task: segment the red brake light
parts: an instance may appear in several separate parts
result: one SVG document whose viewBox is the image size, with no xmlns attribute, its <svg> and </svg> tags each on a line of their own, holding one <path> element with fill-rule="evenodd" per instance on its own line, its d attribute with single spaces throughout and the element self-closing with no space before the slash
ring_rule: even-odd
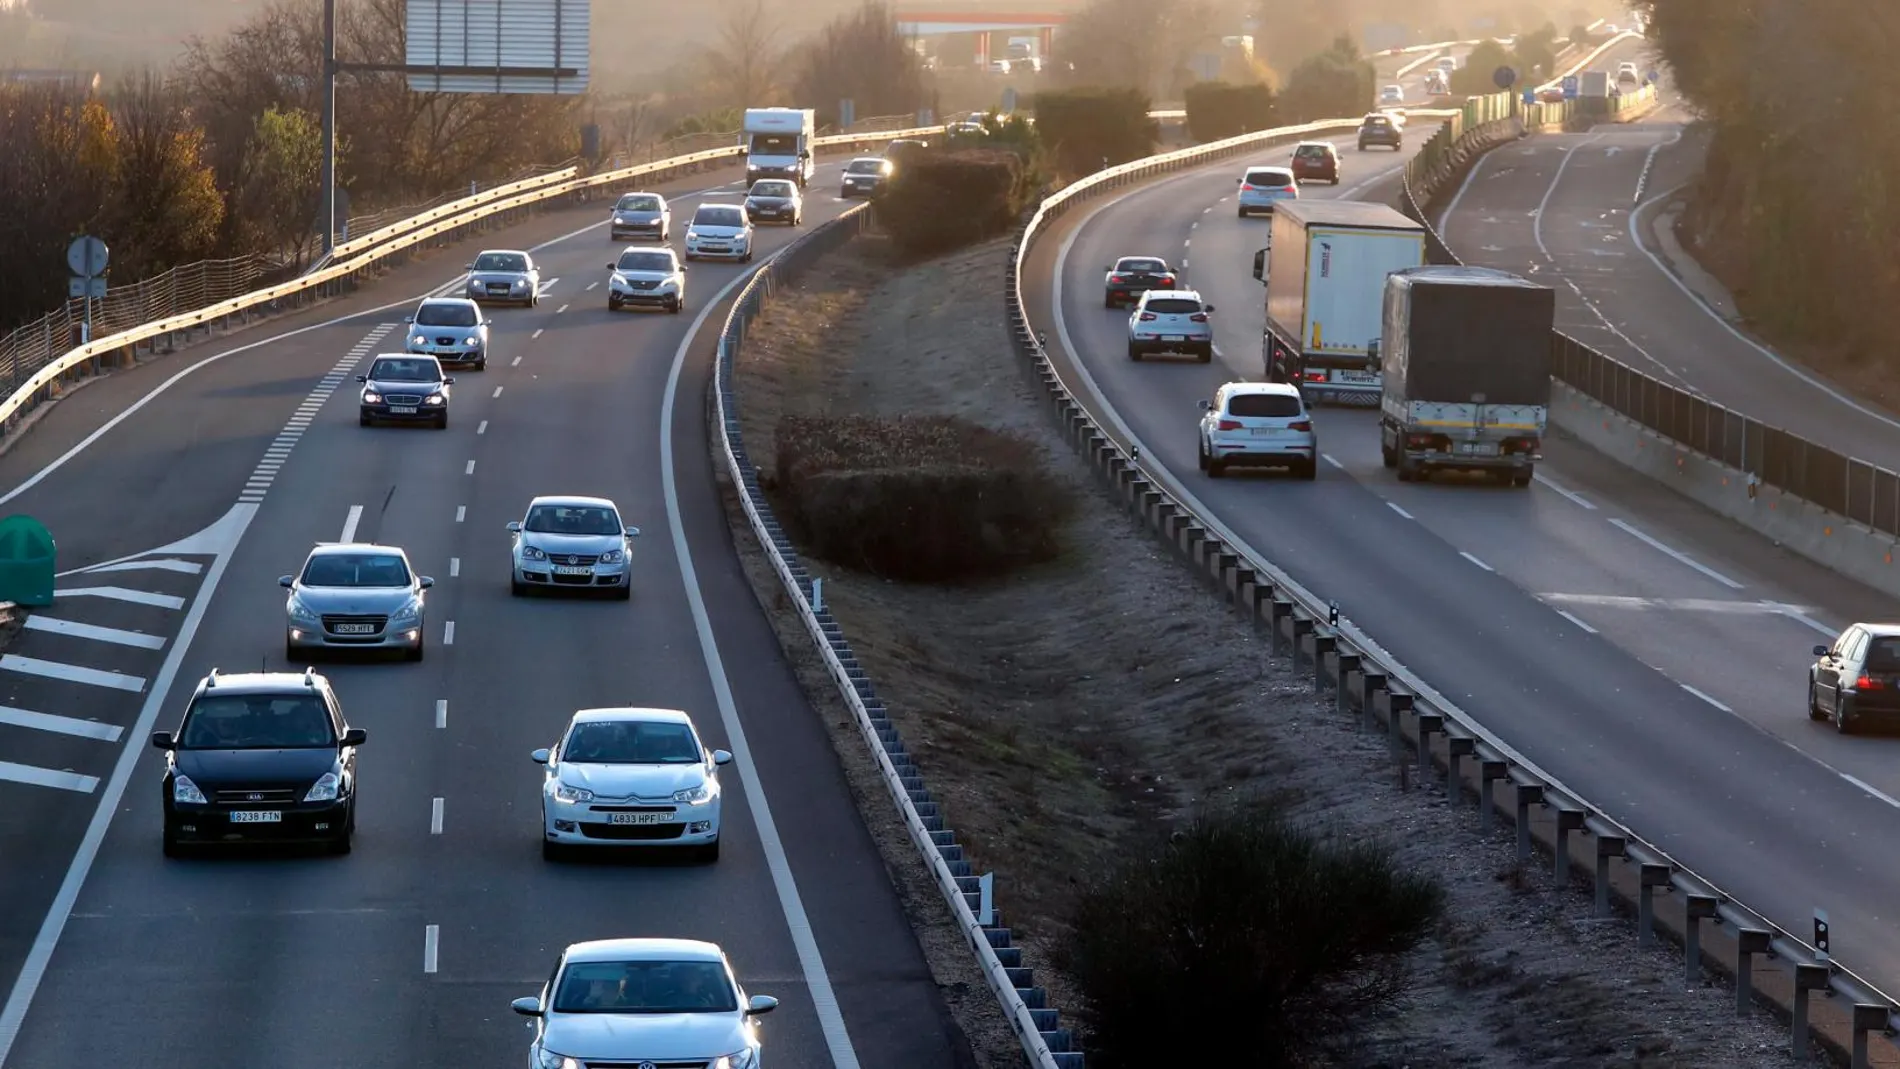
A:
<svg viewBox="0 0 1900 1069">
<path fill-rule="evenodd" d="M 1302 377 L 1305 381 L 1312 382 L 1325 382 L 1328 374 L 1324 371 L 1306 371 L 1302 373 Z"/>
<path fill-rule="evenodd" d="M 1147 322 L 1148 321 L 1153 321 L 1157 318 L 1154 313 L 1146 312 L 1142 312 L 1139 316 L 1139 321 Z"/>
<path fill-rule="evenodd" d="M 1289 424 L 1289 429 L 1297 431 L 1312 431 L 1312 425 L 1310 420 L 1298 420 Z"/>
<path fill-rule="evenodd" d="M 1125 277 L 1116 273 L 1115 275 L 1111 275 L 1109 281 L 1113 283 L 1122 283 L 1126 281 Z"/>
<path fill-rule="evenodd" d="M 1255 191 L 1255 186 L 1243 183 L 1241 187 L 1242 191 Z"/>
<path fill-rule="evenodd" d="M 1855 690 L 1880 690 L 1885 689 L 1885 685 L 1882 681 L 1862 673 L 1855 682 Z"/>
<path fill-rule="evenodd" d="M 1199 323 L 1204 323 L 1208 321 L 1208 316 L 1204 313 L 1194 313 L 1189 316 L 1191 321 Z"/>
<path fill-rule="evenodd" d="M 1159 276 L 1159 282 L 1166 284 L 1170 288 L 1175 281 L 1175 277 L 1171 274 Z"/>
<path fill-rule="evenodd" d="M 1218 429 L 1224 431 L 1233 431 L 1243 429 L 1243 424 L 1238 421 L 1229 419 L 1221 419 L 1217 425 Z"/>
<path fill-rule="evenodd" d="M 1281 189 L 1281 192 L 1292 193 L 1297 193 L 1297 188 L 1295 184 L 1289 184 Z"/>
</svg>

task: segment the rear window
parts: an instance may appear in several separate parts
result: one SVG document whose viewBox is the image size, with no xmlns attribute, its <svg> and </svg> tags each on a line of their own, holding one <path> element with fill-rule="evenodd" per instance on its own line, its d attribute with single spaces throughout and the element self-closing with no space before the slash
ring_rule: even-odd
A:
<svg viewBox="0 0 1900 1069">
<path fill-rule="evenodd" d="M 1291 417 L 1301 415 L 1303 411 L 1299 398 L 1280 394 L 1243 393 L 1232 396 L 1228 402 L 1228 414 L 1238 417 Z"/>
<path fill-rule="evenodd" d="M 1892 637 L 1877 637 L 1872 640 L 1866 656 L 1864 670 L 1869 673 L 1884 674 L 1893 674 L 1900 673 L 1900 638 Z"/>
<path fill-rule="evenodd" d="M 1246 177 L 1247 184 L 1258 186 L 1283 186 L 1292 185 L 1294 180 L 1291 172 L 1283 169 L 1250 170 Z"/>
<path fill-rule="evenodd" d="M 1155 273 L 1167 273 L 1167 266 L 1161 261 L 1154 259 L 1123 259 L 1117 266 L 1116 270 L 1126 272 Z"/>
<path fill-rule="evenodd" d="M 1317 145 L 1304 145 L 1297 148 L 1295 155 L 1301 158 L 1327 158 L 1331 155 L 1329 147 Z"/>
<path fill-rule="evenodd" d="M 1201 306 L 1198 301 L 1182 298 L 1160 298 L 1148 301 L 1143 307 L 1147 311 L 1162 314 L 1189 314 L 1201 312 Z"/>
<path fill-rule="evenodd" d="M 1364 125 L 1368 127 L 1380 127 L 1387 126 L 1390 120 L 1384 116 L 1368 116 L 1364 121 Z"/>
</svg>

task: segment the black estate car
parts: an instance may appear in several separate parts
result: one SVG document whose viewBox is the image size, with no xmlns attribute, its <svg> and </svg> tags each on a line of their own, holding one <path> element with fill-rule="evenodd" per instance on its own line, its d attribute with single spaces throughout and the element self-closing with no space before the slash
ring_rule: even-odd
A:
<svg viewBox="0 0 1900 1069">
<path fill-rule="evenodd" d="M 329 680 L 308 669 L 302 674 L 269 672 L 221 675 L 215 669 L 197 687 L 177 732 L 154 731 L 151 745 L 167 753 L 162 789 L 164 854 L 175 857 L 185 845 L 257 842 L 326 844 L 334 854 L 350 852 L 355 824 L 356 751 L 368 738 L 363 728 L 348 728 Z"/>
<path fill-rule="evenodd" d="M 384 354 L 375 358 L 367 374 L 356 377 L 363 385 L 360 398 L 359 424 L 365 426 L 380 421 L 403 422 L 427 421 L 437 429 L 447 429 L 453 377 L 446 375 L 436 357 L 424 354 Z"/>
</svg>

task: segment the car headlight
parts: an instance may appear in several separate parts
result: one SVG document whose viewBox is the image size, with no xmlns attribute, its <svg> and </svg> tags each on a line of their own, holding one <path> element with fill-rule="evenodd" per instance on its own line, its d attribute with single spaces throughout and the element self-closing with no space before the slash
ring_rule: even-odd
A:
<svg viewBox="0 0 1900 1069">
<path fill-rule="evenodd" d="M 379 403 L 382 399 L 381 395 L 373 391 L 365 390 L 361 396 L 362 403 Z"/>
<path fill-rule="evenodd" d="M 603 552 L 599 557 L 599 563 L 604 564 L 613 564 L 618 563 L 623 559 L 624 551 L 615 549 Z"/>
<path fill-rule="evenodd" d="M 420 614 L 420 602 L 412 601 L 404 605 L 391 615 L 390 624 L 403 624 L 412 623 L 418 619 Z"/>
<path fill-rule="evenodd" d="M 425 400 L 425 404 L 430 405 L 441 405 L 445 403 L 445 397 L 440 393 L 435 393 L 428 396 Z"/>
<path fill-rule="evenodd" d="M 738 1052 L 722 1056 L 713 1060 L 706 1069 L 755 1069 L 758 1064 L 756 1049 L 747 1049 Z"/>
<path fill-rule="evenodd" d="M 540 1069 L 584 1069 L 581 1062 L 576 1059 L 543 1050 L 537 1050 L 537 1062 Z"/>
<path fill-rule="evenodd" d="M 701 785 L 697 787 L 676 791 L 673 795 L 673 801 L 677 803 L 692 805 L 704 804 L 711 799 L 713 792 L 709 785 Z"/>
<path fill-rule="evenodd" d="M 311 609 L 294 595 L 288 600 L 287 612 L 290 617 L 300 623 L 313 624 L 319 621 L 318 614 Z"/>
<path fill-rule="evenodd" d="M 511 288 L 518 289 L 523 288 L 529 283 L 524 279 L 516 279 L 511 284 Z"/>
<path fill-rule="evenodd" d="M 689 229 L 686 235 L 686 241 L 690 244 L 698 243 L 699 237 L 697 232 Z"/>
<path fill-rule="evenodd" d="M 413 345 L 421 345 L 426 344 L 426 337 L 421 334 L 417 334 L 410 339 L 410 343 Z"/>
<path fill-rule="evenodd" d="M 341 781 L 335 772 L 326 772 L 316 781 L 303 798 L 303 802 L 316 802 L 333 801 L 337 799 Z"/>
<path fill-rule="evenodd" d="M 573 787 L 563 784 L 558 784 L 554 792 L 557 799 L 567 803 L 580 803 L 591 802 L 594 797 L 592 790 Z"/>
<path fill-rule="evenodd" d="M 521 553 L 524 559 L 537 561 L 546 560 L 546 553 L 537 547 L 530 545 L 526 545 L 521 548 Z"/>
<path fill-rule="evenodd" d="M 204 794 L 190 778 L 181 774 L 174 777 L 172 794 L 174 803 L 185 804 L 207 804 L 207 800 Z"/>
<path fill-rule="evenodd" d="M 627 280 L 622 274 L 615 272 L 610 277 L 610 285 L 615 286 L 621 286 L 626 284 Z"/>
<path fill-rule="evenodd" d="M 475 335 L 466 336 L 464 343 L 468 345 L 476 345 L 481 343 L 480 337 Z"/>
</svg>

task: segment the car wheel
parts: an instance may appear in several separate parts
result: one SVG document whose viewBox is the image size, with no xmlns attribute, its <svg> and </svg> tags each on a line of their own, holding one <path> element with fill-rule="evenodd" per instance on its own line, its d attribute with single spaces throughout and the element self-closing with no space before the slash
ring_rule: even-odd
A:
<svg viewBox="0 0 1900 1069">
<path fill-rule="evenodd" d="M 1336 174 L 1331 180 L 1331 185 L 1337 187 L 1340 183 L 1340 179 Z"/>
<path fill-rule="evenodd" d="M 328 847 L 329 853 L 336 856 L 342 856 L 352 853 L 353 847 L 353 827 L 348 829 L 341 835 L 331 841 Z"/>
<path fill-rule="evenodd" d="M 372 421 L 371 417 L 366 414 L 359 413 L 359 426 L 367 427 L 371 425 Z"/>
<path fill-rule="evenodd" d="M 550 862 L 562 860 L 563 854 L 560 844 L 544 839 L 541 845 L 541 851 L 543 859 Z"/>
<path fill-rule="evenodd" d="M 517 580 L 511 579 L 511 595 L 517 597 L 524 597 L 528 592 L 527 585 Z"/>
<path fill-rule="evenodd" d="M 1391 447 L 1381 444 L 1381 453 L 1382 465 L 1389 470 L 1397 466 L 1397 456 L 1395 450 Z"/>
<path fill-rule="evenodd" d="M 1510 485 L 1515 488 L 1526 488 L 1530 486 L 1533 480 L 1533 471 L 1526 470 L 1522 472 L 1514 473 L 1510 476 Z"/>
<path fill-rule="evenodd" d="M 1132 344 L 1128 348 L 1128 356 L 1130 360 L 1138 362 L 1142 360 L 1142 352 Z"/>
<path fill-rule="evenodd" d="M 1104 307 L 1112 309 L 1116 307 L 1117 303 L 1113 295 L 1109 294 L 1105 296 Z"/>
<path fill-rule="evenodd" d="M 1827 719 L 1826 715 L 1819 707 L 1817 690 L 1812 680 L 1808 689 L 1808 714 L 1811 721 L 1823 721 Z"/>
<path fill-rule="evenodd" d="M 1201 350 L 1197 354 L 1198 362 L 1205 363 L 1210 363 L 1212 358 L 1212 347 L 1210 346 Z"/>
<path fill-rule="evenodd" d="M 167 831 L 162 836 L 162 853 L 165 858 L 179 858 L 185 854 L 185 847 Z"/>
<path fill-rule="evenodd" d="M 486 357 L 485 353 L 473 364 L 473 370 L 485 372 L 486 368 Z"/>
<path fill-rule="evenodd" d="M 449 425 L 449 416 L 445 413 L 437 418 L 434 425 L 435 429 L 442 430 L 446 430 Z"/>
<path fill-rule="evenodd" d="M 1367 144 L 1362 141 L 1357 143 L 1357 151 L 1363 152 L 1367 150 Z"/>
<path fill-rule="evenodd" d="M 1218 458 L 1210 456 L 1207 462 L 1207 473 L 1212 478 L 1223 478 L 1226 473 L 1226 462 Z"/>
<path fill-rule="evenodd" d="M 620 300 L 614 296 L 610 295 L 608 299 L 607 306 L 610 312 L 620 310 L 621 306 Z"/>
<path fill-rule="evenodd" d="M 743 257 L 741 262 L 744 263 L 749 264 L 753 262 L 753 254 L 749 248 Z"/>
<path fill-rule="evenodd" d="M 405 659 L 410 662 L 419 662 L 424 660 L 425 652 L 425 645 L 419 641 L 415 648 L 405 651 Z"/>
<path fill-rule="evenodd" d="M 1240 208 L 1237 208 L 1237 218 L 1246 219 L 1249 213 L 1244 207 Z"/>
<path fill-rule="evenodd" d="M 1834 703 L 1833 722 L 1838 734 L 1849 735 L 1853 734 L 1853 728 L 1849 722 L 1843 698 L 1837 696 Z"/>
<path fill-rule="evenodd" d="M 675 298 L 669 304 L 668 309 L 671 314 L 680 314 L 683 310 L 683 300 L 679 298 Z"/>
<path fill-rule="evenodd" d="M 720 857 L 720 847 L 719 840 L 715 841 L 699 848 L 699 859 L 705 863 L 715 863 Z"/>
<path fill-rule="evenodd" d="M 1306 481 L 1312 481 L 1316 479 L 1317 471 L 1317 460 L 1307 460 L 1297 466 L 1297 474 L 1300 479 Z"/>
<path fill-rule="evenodd" d="M 630 578 L 626 584 L 616 588 L 613 596 L 615 600 L 626 601 L 630 600 L 631 596 Z"/>
<path fill-rule="evenodd" d="M 1208 470 L 1208 455 L 1205 441 L 1197 441 L 1197 464 L 1200 471 L 1205 472 Z"/>
</svg>

